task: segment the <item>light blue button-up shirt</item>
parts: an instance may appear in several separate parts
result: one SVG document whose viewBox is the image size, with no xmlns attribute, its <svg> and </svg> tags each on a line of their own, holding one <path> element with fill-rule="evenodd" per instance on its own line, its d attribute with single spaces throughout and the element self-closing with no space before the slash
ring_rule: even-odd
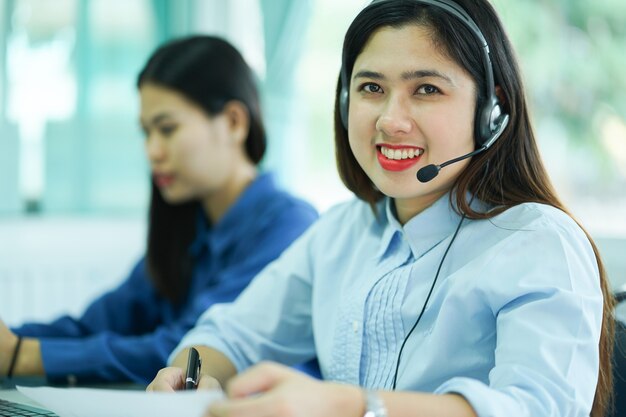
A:
<svg viewBox="0 0 626 417">
<path fill-rule="evenodd" d="M 531 203 L 517 206 L 489 220 L 465 220 L 446 257 L 427 308 L 403 350 L 397 380 L 397 389 L 438 393 L 456 392 L 466 397 L 480 417 L 495 416 L 588 416 L 592 405 L 599 368 L 599 341 L 603 302 L 595 256 L 586 235 L 570 217 L 553 207 Z M 444 253 L 461 218 L 451 207 L 447 195 L 402 226 L 396 219 L 389 199 L 378 204 L 378 216 L 363 202 L 356 200 L 331 209 L 277 260 L 260 273 L 234 304 L 218 304 L 205 313 L 170 358 L 189 345 L 210 345 L 227 355 L 239 371 L 263 359 L 292 364 L 317 355 L 325 379 L 380 389 L 391 389 L 400 346 L 420 313 Z"/>
</svg>

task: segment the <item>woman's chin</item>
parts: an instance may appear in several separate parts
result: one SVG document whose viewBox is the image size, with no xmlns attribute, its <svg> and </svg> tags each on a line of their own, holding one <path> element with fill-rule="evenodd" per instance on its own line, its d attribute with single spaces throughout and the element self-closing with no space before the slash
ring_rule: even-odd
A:
<svg viewBox="0 0 626 417">
<path fill-rule="evenodd" d="M 182 194 L 173 190 L 161 189 L 161 194 L 164 200 L 169 204 L 173 205 L 177 205 L 187 203 L 193 200 L 192 196 Z"/>
</svg>

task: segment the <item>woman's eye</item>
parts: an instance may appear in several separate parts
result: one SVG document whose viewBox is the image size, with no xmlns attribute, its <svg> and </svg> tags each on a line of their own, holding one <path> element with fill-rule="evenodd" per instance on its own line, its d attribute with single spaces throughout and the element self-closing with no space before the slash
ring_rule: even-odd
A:
<svg viewBox="0 0 626 417">
<path fill-rule="evenodd" d="M 439 93 L 440 91 L 436 86 L 426 84 L 418 88 L 417 93 L 420 94 L 427 95 L 431 95 Z"/>
<path fill-rule="evenodd" d="M 158 129 L 161 135 L 166 137 L 172 135 L 175 131 L 177 127 L 178 126 L 172 125 L 162 125 L 164 126 L 160 126 Z"/>
<path fill-rule="evenodd" d="M 361 90 L 368 93 L 380 93 L 382 92 L 382 88 L 378 85 L 373 83 L 367 83 L 363 85 L 362 84 Z"/>
</svg>

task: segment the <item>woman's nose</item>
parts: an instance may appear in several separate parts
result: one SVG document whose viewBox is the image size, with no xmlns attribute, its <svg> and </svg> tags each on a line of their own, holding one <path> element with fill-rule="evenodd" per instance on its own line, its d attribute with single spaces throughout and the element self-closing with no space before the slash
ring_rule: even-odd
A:
<svg viewBox="0 0 626 417">
<path fill-rule="evenodd" d="M 400 98 L 390 98 L 386 102 L 376 122 L 376 129 L 388 136 L 396 136 L 409 133 L 413 128 L 414 124 L 414 120 L 411 118 L 408 107 Z"/>
<path fill-rule="evenodd" d="M 154 135 L 148 135 L 145 144 L 145 148 L 147 156 L 150 161 L 156 161 L 160 160 L 164 157 L 165 153 L 165 149 L 163 145 L 162 140 Z"/>
</svg>

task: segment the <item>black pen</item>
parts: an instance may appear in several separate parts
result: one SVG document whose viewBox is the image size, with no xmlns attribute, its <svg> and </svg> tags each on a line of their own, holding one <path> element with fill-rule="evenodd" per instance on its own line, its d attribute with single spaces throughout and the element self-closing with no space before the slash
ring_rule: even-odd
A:
<svg viewBox="0 0 626 417">
<path fill-rule="evenodd" d="M 195 348 L 191 347 L 189 353 L 186 375 L 185 380 L 185 390 L 189 390 L 196 389 L 199 381 L 200 376 L 201 364 L 201 360 L 198 352 Z"/>
</svg>

